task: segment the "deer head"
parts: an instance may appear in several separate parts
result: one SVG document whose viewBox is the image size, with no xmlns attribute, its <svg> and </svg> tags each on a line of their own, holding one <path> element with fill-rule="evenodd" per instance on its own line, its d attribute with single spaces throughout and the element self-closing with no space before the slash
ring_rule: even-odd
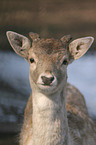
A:
<svg viewBox="0 0 96 145">
<path fill-rule="evenodd" d="M 53 39 L 54 38 L 48 39 L 40 39 L 39 35 L 35 33 L 30 32 L 29 34 L 30 38 L 31 36 L 32 42 L 28 38 L 24 36 L 11 31 L 8 31 L 7 33 L 7 37 L 10 43 L 10 44 L 17 54 L 23 57 L 29 62 L 30 72 L 29 74 L 30 82 L 32 89 L 37 89 L 37 90 L 42 92 L 51 94 L 52 93 L 59 90 L 60 89 L 66 84 L 67 76 L 67 68 L 68 64 L 72 62 L 73 60 L 78 59 L 86 53 L 86 52 L 90 47 L 94 40 L 94 38 L 92 37 L 86 37 L 77 39 L 70 42 L 71 38 L 71 36 L 70 35 L 64 36 L 59 40 Z"/>
</svg>

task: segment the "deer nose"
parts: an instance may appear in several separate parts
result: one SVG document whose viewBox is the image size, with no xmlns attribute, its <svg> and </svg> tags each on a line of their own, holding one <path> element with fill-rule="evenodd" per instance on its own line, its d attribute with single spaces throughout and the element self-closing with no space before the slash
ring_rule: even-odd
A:
<svg viewBox="0 0 96 145">
<path fill-rule="evenodd" d="M 54 80 L 54 76 L 50 77 L 41 76 L 42 81 L 44 84 L 45 85 L 50 85 Z"/>
</svg>

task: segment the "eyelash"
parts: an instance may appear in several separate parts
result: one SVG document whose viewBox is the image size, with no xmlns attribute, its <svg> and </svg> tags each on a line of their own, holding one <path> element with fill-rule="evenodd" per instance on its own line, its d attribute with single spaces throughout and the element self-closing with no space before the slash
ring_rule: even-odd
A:
<svg viewBox="0 0 96 145">
<path fill-rule="evenodd" d="M 68 65 L 68 63 L 67 59 L 64 59 L 62 63 L 62 65 Z"/>
<path fill-rule="evenodd" d="M 32 58 L 30 58 L 30 63 L 34 63 L 36 61 Z"/>
</svg>

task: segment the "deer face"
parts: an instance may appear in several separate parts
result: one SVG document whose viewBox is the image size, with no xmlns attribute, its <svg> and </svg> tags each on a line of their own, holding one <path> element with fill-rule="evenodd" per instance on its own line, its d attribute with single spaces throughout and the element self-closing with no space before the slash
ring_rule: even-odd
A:
<svg viewBox="0 0 96 145">
<path fill-rule="evenodd" d="M 69 62 L 69 58 L 67 50 L 63 44 L 61 43 L 63 42 L 53 39 L 45 39 L 47 40 L 42 39 L 36 42 L 33 42 L 32 47 L 29 51 L 28 54 L 28 59 L 30 66 L 30 84 L 33 85 L 33 84 L 39 88 L 41 90 L 45 92 L 54 91 L 60 88 L 61 88 L 62 83 L 64 86 L 64 82 L 66 82 L 67 74 L 67 66 Z M 33 86 L 32 87 L 33 89 Z"/>
<path fill-rule="evenodd" d="M 21 35 L 14 32 L 8 31 L 7 34 L 8 39 L 11 45 L 17 54 L 18 54 L 28 60 L 30 68 L 30 75 L 29 73 L 30 82 L 32 89 L 37 89 L 46 93 L 54 93 L 52 92 L 57 91 L 60 89 L 65 86 L 67 78 L 67 67 L 69 63 L 76 59 L 80 58 L 88 49 L 91 45 L 94 39 L 92 38 L 94 37 L 86 37 L 74 40 L 70 44 L 69 41 L 71 37 L 69 35 L 67 36 L 62 37 L 61 40 L 51 39 L 40 39 L 38 34 L 30 33 L 30 37 L 33 39 L 32 46 L 30 40 L 26 37 Z"/>
</svg>

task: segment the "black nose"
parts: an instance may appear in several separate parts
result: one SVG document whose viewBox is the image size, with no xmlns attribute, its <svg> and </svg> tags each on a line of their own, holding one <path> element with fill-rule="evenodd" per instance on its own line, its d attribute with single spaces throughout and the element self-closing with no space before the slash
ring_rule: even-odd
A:
<svg viewBox="0 0 96 145">
<path fill-rule="evenodd" d="M 49 85 L 53 82 L 54 78 L 54 76 L 50 77 L 51 78 L 44 77 L 46 76 L 41 76 L 42 80 L 44 84 L 45 85 Z"/>
</svg>

